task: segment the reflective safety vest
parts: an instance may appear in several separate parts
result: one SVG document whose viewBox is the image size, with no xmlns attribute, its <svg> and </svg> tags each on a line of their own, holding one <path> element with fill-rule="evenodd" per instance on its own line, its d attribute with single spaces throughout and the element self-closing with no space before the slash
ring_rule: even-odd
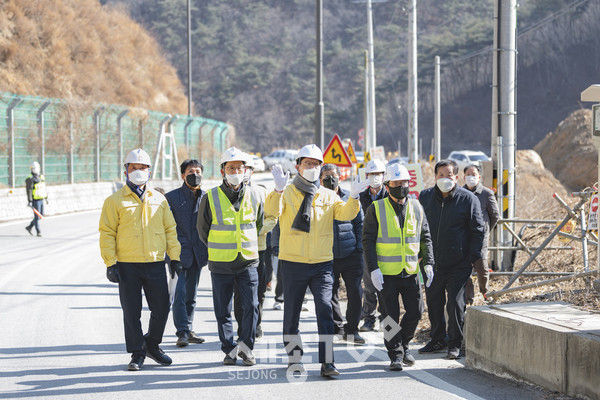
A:
<svg viewBox="0 0 600 400">
<path fill-rule="evenodd" d="M 247 187 L 240 205 L 240 210 L 237 212 L 227 197 L 219 186 L 210 190 L 208 194 L 208 199 L 212 215 L 212 222 L 208 237 L 208 260 L 216 262 L 227 262 L 235 260 L 239 252 L 243 258 L 249 260 L 258 259 L 258 243 L 256 222 L 258 209 L 258 200 L 251 188 Z"/>
<path fill-rule="evenodd" d="M 378 225 L 378 233 L 376 243 L 376 249 L 378 265 L 383 275 L 398 275 L 404 270 L 410 274 L 416 274 L 418 270 L 418 256 L 420 245 L 420 235 L 423 217 L 423 212 L 419 203 L 412 199 L 407 198 L 405 209 L 404 227 L 400 228 L 399 218 L 392 206 L 388 197 L 377 201 L 374 204 Z"/>
<path fill-rule="evenodd" d="M 40 182 L 34 184 L 32 192 L 32 197 L 34 200 L 38 200 L 47 198 L 47 195 L 45 183 L 45 178 L 43 175 L 39 175 Z M 33 180 L 33 176 L 31 173 L 29 177 L 29 178 Z"/>
</svg>

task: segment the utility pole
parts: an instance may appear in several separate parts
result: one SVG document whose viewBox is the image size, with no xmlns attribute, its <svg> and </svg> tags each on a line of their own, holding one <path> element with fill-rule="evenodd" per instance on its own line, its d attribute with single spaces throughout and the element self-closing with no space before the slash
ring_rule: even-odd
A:
<svg viewBox="0 0 600 400">
<path fill-rule="evenodd" d="M 188 86 L 187 90 L 188 100 L 188 116 L 192 116 L 192 67 L 191 44 L 191 7 L 190 0 L 187 0 L 187 50 L 188 72 Z"/>
<path fill-rule="evenodd" d="M 409 19 L 408 73 L 408 138 L 409 150 L 408 154 L 409 162 L 413 163 L 418 162 L 419 158 L 418 153 L 418 145 L 419 141 L 418 132 L 418 111 L 417 72 L 417 4 L 416 0 L 410 0 Z"/>
<path fill-rule="evenodd" d="M 323 24 L 322 15 L 323 4 L 321 0 L 316 0 L 316 13 L 317 17 L 316 40 L 316 63 L 317 67 L 316 78 L 316 94 L 315 117 L 315 144 L 320 147 L 323 152 L 324 150 L 324 114 L 323 91 L 322 79 L 323 73 L 323 57 L 322 22 Z"/>
<path fill-rule="evenodd" d="M 515 215 L 515 167 L 516 145 L 516 9 L 516 0 L 496 0 L 494 18 L 495 22 L 494 37 L 492 100 L 492 156 L 497 184 L 499 196 L 498 201 L 502 217 L 512 219 Z M 505 270 L 511 269 L 509 257 L 499 257 L 505 260 L 493 260 Z M 497 245 L 502 246 L 503 238 L 501 229 L 497 234 Z M 504 182 L 504 174 L 505 170 L 508 178 L 506 192 L 500 188 Z M 507 198 L 507 208 L 504 204 L 504 198 Z M 503 144 L 499 149 L 497 143 Z"/>
<path fill-rule="evenodd" d="M 376 120 L 375 97 L 374 63 L 373 34 L 372 11 L 372 7 L 371 0 L 366 0 L 367 12 L 368 47 L 367 49 L 368 55 L 367 71 L 368 75 L 368 89 L 369 93 L 368 100 L 368 128 L 366 137 L 367 139 L 367 151 L 371 151 L 373 147 L 376 147 Z"/>
<path fill-rule="evenodd" d="M 435 72 L 434 83 L 435 87 L 434 124 L 434 147 L 433 152 L 436 163 L 441 160 L 441 94 L 440 71 L 440 57 L 435 55 Z"/>
</svg>

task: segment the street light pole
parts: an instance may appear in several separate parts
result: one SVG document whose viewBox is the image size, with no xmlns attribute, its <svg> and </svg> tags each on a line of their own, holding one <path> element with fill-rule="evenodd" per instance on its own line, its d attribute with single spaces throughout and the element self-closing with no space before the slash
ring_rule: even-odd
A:
<svg viewBox="0 0 600 400">
<path fill-rule="evenodd" d="M 316 13 L 317 17 L 316 38 L 316 63 L 317 67 L 316 76 L 316 95 L 315 118 L 315 144 L 318 145 L 323 151 L 324 145 L 324 115 L 323 92 L 322 78 L 323 74 L 323 59 L 322 20 L 322 0 L 316 0 Z"/>
<path fill-rule="evenodd" d="M 367 65 L 368 83 L 368 126 L 366 138 L 366 150 L 371 151 L 376 145 L 376 120 L 375 97 L 374 63 L 374 54 L 372 12 L 372 7 L 371 0 L 366 0 L 367 14 L 368 46 L 368 61 Z"/>
<path fill-rule="evenodd" d="M 187 50 L 188 72 L 188 94 L 187 92 L 188 98 L 188 116 L 192 116 L 192 67 L 191 44 L 191 7 L 190 0 L 187 0 Z"/>
</svg>

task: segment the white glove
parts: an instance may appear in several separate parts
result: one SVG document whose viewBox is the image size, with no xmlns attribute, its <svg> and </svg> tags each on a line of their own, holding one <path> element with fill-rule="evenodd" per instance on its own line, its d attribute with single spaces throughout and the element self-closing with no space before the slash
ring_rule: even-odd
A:
<svg viewBox="0 0 600 400">
<path fill-rule="evenodd" d="M 275 190 L 278 192 L 282 192 L 285 188 L 287 185 L 289 177 L 289 171 L 284 174 L 281 165 L 277 164 L 272 167 L 271 171 L 274 179 L 275 186 Z"/>
<path fill-rule="evenodd" d="M 371 276 L 371 280 L 373 284 L 377 291 L 381 291 L 383 288 L 383 282 L 384 280 L 383 275 L 380 269 L 379 268 L 377 269 L 372 271 L 370 275 Z"/>
<path fill-rule="evenodd" d="M 354 178 L 356 179 L 352 182 L 350 193 L 350 196 L 355 199 L 358 199 L 360 193 L 367 189 L 369 183 L 368 180 L 361 182 L 358 181 L 358 178 Z"/>
<path fill-rule="evenodd" d="M 426 264 L 425 269 L 427 280 L 425 285 L 428 289 L 429 288 L 431 284 L 434 277 L 434 271 L 433 266 L 429 265 L 427 265 Z"/>
</svg>

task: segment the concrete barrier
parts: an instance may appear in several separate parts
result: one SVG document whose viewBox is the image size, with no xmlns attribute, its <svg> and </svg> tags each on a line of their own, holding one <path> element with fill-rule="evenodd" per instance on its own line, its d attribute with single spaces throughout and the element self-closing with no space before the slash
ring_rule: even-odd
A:
<svg viewBox="0 0 600 400">
<path fill-rule="evenodd" d="M 45 215 L 49 216 L 74 212 L 101 209 L 105 198 L 120 188 L 125 182 L 113 182 L 84 183 L 69 185 L 47 185 L 48 199 L 48 204 L 44 206 Z M 25 187 L 12 189 L 2 188 L 0 192 L 0 222 L 5 222 L 13 220 L 32 218 L 32 212 L 28 205 Z M 167 192 L 182 185 L 182 180 L 165 180 L 163 181 L 150 181 L 154 187 L 161 187 Z M 220 182 L 216 180 L 204 180 L 202 186 L 212 187 Z"/>
<path fill-rule="evenodd" d="M 529 382 L 572 396 L 581 396 L 593 399 L 600 399 L 600 385 L 598 381 L 600 374 L 600 314 L 584 311 L 566 303 L 556 302 L 552 303 L 526 303 L 472 307 L 468 308 L 465 326 L 466 366 L 501 376 Z"/>
</svg>

